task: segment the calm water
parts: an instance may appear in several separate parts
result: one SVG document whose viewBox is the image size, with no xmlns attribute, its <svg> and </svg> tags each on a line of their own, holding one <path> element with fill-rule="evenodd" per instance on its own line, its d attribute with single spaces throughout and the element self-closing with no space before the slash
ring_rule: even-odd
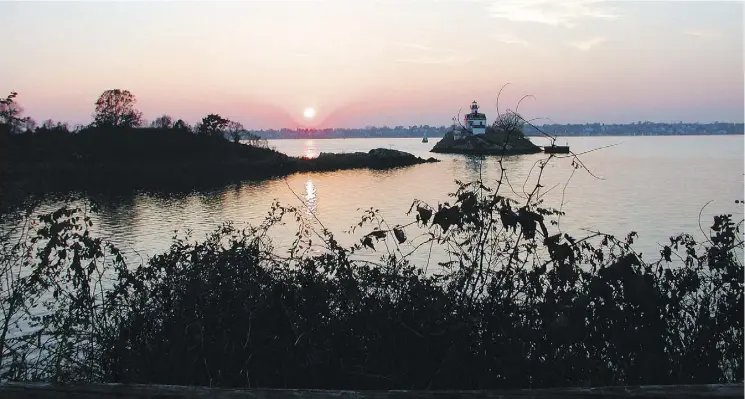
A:
<svg viewBox="0 0 745 399">
<path fill-rule="evenodd" d="M 741 219 L 744 209 L 734 201 L 743 199 L 743 136 L 698 137 L 597 137 L 560 138 L 558 144 L 568 143 L 576 153 L 610 145 L 614 146 L 582 155 L 581 159 L 596 177 L 578 169 L 567 183 L 573 172 L 570 159 L 557 159 L 546 168 L 542 179 L 547 191 L 545 205 L 559 208 L 564 197 L 563 209 L 568 213 L 561 220 L 560 229 L 580 236 L 587 228 L 621 235 L 635 229 L 641 236 L 638 248 L 646 254 L 658 254 L 659 244 L 672 235 L 682 232 L 699 233 L 698 213 L 708 201 L 702 217 L 704 228 L 709 227 L 713 214 L 730 213 Z M 236 185 L 208 193 L 197 193 L 176 198 L 138 194 L 123 198 L 97 198 L 104 206 L 95 221 L 98 230 L 126 251 L 134 262 L 167 249 L 175 231 L 192 230 L 195 238 L 201 238 L 224 221 L 233 221 L 240 226 L 263 219 L 275 199 L 287 205 L 303 206 L 298 197 L 306 201 L 305 212 L 315 214 L 325 226 L 338 235 L 342 243 L 350 244 L 360 237 L 342 234 L 360 219 L 362 209 L 376 207 L 392 225 L 413 220 L 406 212 L 414 199 L 421 199 L 435 205 L 456 189 L 455 180 L 470 181 L 482 174 L 487 182 L 494 184 L 499 172 L 496 158 L 488 158 L 482 162 L 474 157 L 435 154 L 442 162 L 386 171 L 354 170 L 325 173 L 295 174 L 282 179 Z M 382 147 L 402 150 L 424 157 L 433 156 L 428 151 L 438 140 L 433 138 L 426 145 L 419 139 L 336 139 L 332 140 L 277 140 L 269 143 L 278 150 L 291 155 L 317 156 L 318 152 L 353 152 Z M 545 154 L 509 157 L 505 162 L 511 187 L 506 193 L 518 198 L 531 188 L 538 170 L 533 165 Z M 280 247 L 292 241 L 295 228 L 288 226 L 273 233 Z M 543 145 L 545 140 L 533 138 L 536 144 Z M 418 254 L 414 257 L 421 261 L 426 255 Z"/>
</svg>

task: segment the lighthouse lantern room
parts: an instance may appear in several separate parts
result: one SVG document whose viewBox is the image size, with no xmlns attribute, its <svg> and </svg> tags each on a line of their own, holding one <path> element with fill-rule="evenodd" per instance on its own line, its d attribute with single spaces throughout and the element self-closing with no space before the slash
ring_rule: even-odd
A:
<svg viewBox="0 0 745 399">
<path fill-rule="evenodd" d="M 471 113 L 465 116 L 465 126 L 474 134 L 484 134 L 487 126 L 487 122 L 485 114 L 478 112 L 479 107 L 476 101 L 473 101 L 471 105 Z"/>
</svg>

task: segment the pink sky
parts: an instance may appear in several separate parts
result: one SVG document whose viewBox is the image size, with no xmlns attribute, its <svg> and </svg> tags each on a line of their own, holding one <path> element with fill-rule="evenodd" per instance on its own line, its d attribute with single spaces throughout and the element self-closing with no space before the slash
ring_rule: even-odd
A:
<svg viewBox="0 0 745 399">
<path fill-rule="evenodd" d="M 488 116 L 493 113 L 497 91 L 508 82 L 501 107 L 512 108 L 525 93 L 537 98 L 525 101 L 520 109 L 527 118 L 546 117 L 558 123 L 657 121 L 743 121 L 743 4 L 738 2 L 632 2 L 524 0 L 478 1 L 327 1 L 159 2 L 6 2 L 0 3 L 0 25 L 14 34 L 4 46 L 0 72 L 0 92 L 17 91 L 25 113 L 39 121 L 49 118 L 76 123 L 89 123 L 96 98 L 105 89 L 118 88 L 133 91 L 147 120 L 166 113 L 193 123 L 208 113 L 218 113 L 254 129 L 304 126 L 317 127 L 362 127 L 368 125 L 449 125 L 451 117 L 477 99 Z M 309 106 L 318 110 L 314 120 L 304 119 L 301 112 Z"/>
</svg>

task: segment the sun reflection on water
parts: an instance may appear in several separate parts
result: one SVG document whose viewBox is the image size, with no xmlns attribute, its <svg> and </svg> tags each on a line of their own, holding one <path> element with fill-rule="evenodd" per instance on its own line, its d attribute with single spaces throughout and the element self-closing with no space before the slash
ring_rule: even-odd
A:
<svg viewBox="0 0 745 399">
<path fill-rule="evenodd" d="M 315 144 L 313 140 L 306 140 L 303 151 L 303 157 L 308 158 L 314 158 L 318 157 L 319 154 L 317 145 Z"/>
<path fill-rule="evenodd" d="M 312 179 L 308 179 L 305 184 L 305 201 L 307 210 L 310 214 L 315 215 L 317 209 L 316 192 L 316 188 L 314 183 Z"/>
</svg>

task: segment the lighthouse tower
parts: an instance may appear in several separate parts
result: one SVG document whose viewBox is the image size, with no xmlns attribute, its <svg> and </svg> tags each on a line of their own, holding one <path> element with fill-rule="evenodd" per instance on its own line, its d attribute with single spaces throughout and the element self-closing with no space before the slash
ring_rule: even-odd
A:
<svg viewBox="0 0 745 399">
<path fill-rule="evenodd" d="M 465 116 L 465 126 L 474 134 L 484 134 L 487 126 L 487 122 L 485 114 L 478 112 L 479 107 L 476 101 L 473 101 L 471 105 L 471 113 Z"/>
</svg>

